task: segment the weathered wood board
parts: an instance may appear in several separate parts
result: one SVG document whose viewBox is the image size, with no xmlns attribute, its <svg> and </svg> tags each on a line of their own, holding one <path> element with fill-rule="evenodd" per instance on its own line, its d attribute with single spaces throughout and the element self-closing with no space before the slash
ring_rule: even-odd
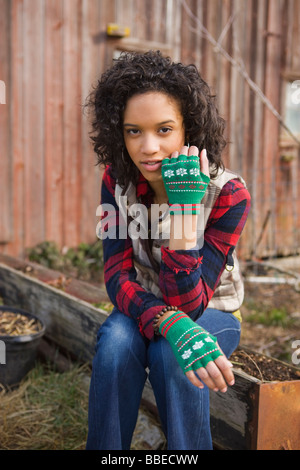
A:
<svg viewBox="0 0 300 470">
<path fill-rule="evenodd" d="M 211 406 L 211 421 L 213 440 L 218 448 L 233 450 L 300 450 L 300 380 L 278 381 L 264 382 L 249 375 L 240 370 L 234 370 L 235 378 L 235 385 L 228 388 L 226 394 L 210 392 Z"/>
<path fill-rule="evenodd" d="M 19 272 L 23 272 L 31 278 L 33 277 L 56 288 L 58 284 L 63 286 L 63 291 L 75 297 L 93 304 L 98 304 L 102 302 L 108 302 L 109 300 L 106 289 L 99 276 L 99 281 L 97 285 L 77 279 L 73 277 L 66 275 L 59 271 L 46 267 L 41 264 L 18 258 L 5 255 L 0 253 L 0 263 L 14 269 Z"/>
<path fill-rule="evenodd" d="M 221 393 L 210 392 L 211 422 L 212 435 L 215 444 L 218 448 L 234 450 L 246 450 L 255 447 L 256 436 L 255 434 L 256 406 L 255 402 L 257 394 L 257 390 L 256 386 L 261 381 L 240 371 L 234 370 L 235 380 L 235 386 L 229 387 L 225 394 Z"/>
<path fill-rule="evenodd" d="M 12 268 L 0 263 L 0 295 L 7 305 L 19 306 L 35 315 L 43 321 L 46 327 L 46 336 L 52 340 L 59 346 L 67 350 L 82 360 L 90 362 L 93 358 L 97 331 L 102 323 L 109 316 L 107 312 L 73 296 Z"/>
</svg>

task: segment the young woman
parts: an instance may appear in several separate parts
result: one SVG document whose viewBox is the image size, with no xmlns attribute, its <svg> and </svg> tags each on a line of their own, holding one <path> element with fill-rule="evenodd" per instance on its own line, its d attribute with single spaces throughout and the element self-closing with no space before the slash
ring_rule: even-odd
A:
<svg viewBox="0 0 300 470">
<path fill-rule="evenodd" d="M 173 62 L 159 52 L 123 54 L 102 76 L 89 101 L 93 114 L 93 141 L 99 164 L 106 166 L 102 182 L 102 204 L 105 211 L 102 229 L 105 281 L 114 309 L 99 330 L 91 380 L 87 449 L 112 450 L 129 449 L 145 381 L 148 376 L 152 385 L 168 447 L 173 450 L 196 450 L 212 448 L 209 418 L 209 390 L 224 392 L 235 382 L 231 364 L 228 358 L 237 347 L 240 337 L 240 309 L 243 299 L 243 286 L 235 253 L 235 248 L 247 218 L 250 205 L 249 194 L 241 177 L 225 169 L 222 160 L 224 122 L 218 113 L 214 98 L 195 67 Z M 137 212 L 144 213 L 141 219 Z"/>
</svg>

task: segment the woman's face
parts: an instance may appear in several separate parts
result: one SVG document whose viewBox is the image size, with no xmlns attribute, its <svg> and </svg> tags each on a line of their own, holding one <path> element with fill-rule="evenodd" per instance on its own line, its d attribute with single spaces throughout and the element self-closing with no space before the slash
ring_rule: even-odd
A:
<svg viewBox="0 0 300 470">
<path fill-rule="evenodd" d="M 179 103 L 172 97 L 160 92 L 148 92 L 143 94 L 135 95 L 128 100 L 125 110 L 123 124 L 125 145 L 132 160 L 154 190 L 158 184 L 163 184 L 161 173 L 161 161 L 165 158 L 169 158 L 174 151 L 180 151 L 185 142 L 185 134 L 183 120 Z"/>
</svg>

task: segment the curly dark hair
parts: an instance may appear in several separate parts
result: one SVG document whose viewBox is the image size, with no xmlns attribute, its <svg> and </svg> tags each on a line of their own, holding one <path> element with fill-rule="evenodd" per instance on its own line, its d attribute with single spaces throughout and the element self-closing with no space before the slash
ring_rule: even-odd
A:
<svg viewBox="0 0 300 470">
<path fill-rule="evenodd" d="M 87 105 L 92 110 L 92 128 L 91 137 L 97 158 L 97 164 L 111 165 L 114 175 L 122 186 L 126 187 L 131 182 L 135 183 L 138 176 L 138 171 L 129 156 L 125 146 L 123 134 L 123 115 L 128 99 L 134 95 L 149 92 L 162 92 L 176 99 L 180 104 L 186 136 L 186 142 L 201 149 L 205 148 L 212 168 L 212 178 L 218 169 L 223 167 L 221 155 L 226 143 L 223 135 L 225 126 L 225 122 L 220 116 L 215 102 L 215 98 L 206 82 L 202 79 L 195 65 L 187 65 L 172 62 L 171 58 L 163 56 L 160 51 L 150 51 L 146 53 L 123 53 L 107 71 L 103 73 L 96 86 L 88 98 Z"/>
</svg>

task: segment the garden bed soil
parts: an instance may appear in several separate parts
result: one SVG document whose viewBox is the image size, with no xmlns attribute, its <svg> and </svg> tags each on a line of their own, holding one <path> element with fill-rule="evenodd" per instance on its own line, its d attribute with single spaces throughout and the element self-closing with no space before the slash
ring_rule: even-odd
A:
<svg viewBox="0 0 300 470">
<path fill-rule="evenodd" d="M 230 360 L 232 362 L 235 369 L 240 369 L 249 375 L 258 379 L 263 382 L 280 381 L 278 382 L 287 381 L 300 380 L 300 369 L 298 370 L 282 362 L 261 354 L 240 348 L 231 355 Z"/>
</svg>

